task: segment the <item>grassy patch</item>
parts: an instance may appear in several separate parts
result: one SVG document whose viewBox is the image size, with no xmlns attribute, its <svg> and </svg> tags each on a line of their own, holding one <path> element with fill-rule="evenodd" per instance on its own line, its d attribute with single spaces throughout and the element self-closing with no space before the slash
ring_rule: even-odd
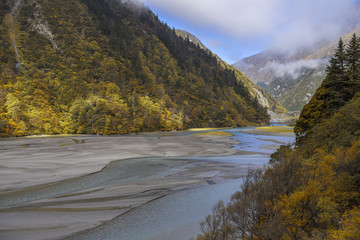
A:
<svg viewBox="0 0 360 240">
<path fill-rule="evenodd" d="M 220 131 L 215 131 L 211 132 L 206 132 L 196 133 L 193 135 L 203 135 L 218 136 L 234 136 L 231 134 L 226 132 Z"/>
<path fill-rule="evenodd" d="M 192 128 L 185 130 L 188 131 L 195 131 L 193 132 L 198 131 L 208 131 L 215 130 L 224 129 L 222 128 Z"/>
<path fill-rule="evenodd" d="M 269 126 L 265 127 L 258 127 L 254 129 L 268 132 L 272 132 L 287 133 L 293 133 L 294 129 L 293 127 L 283 126 Z"/>
</svg>

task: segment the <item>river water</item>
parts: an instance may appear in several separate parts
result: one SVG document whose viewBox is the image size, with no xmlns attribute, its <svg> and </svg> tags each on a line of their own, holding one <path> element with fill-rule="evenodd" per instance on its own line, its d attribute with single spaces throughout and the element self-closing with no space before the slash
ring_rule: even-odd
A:
<svg viewBox="0 0 360 240">
<path fill-rule="evenodd" d="M 147 240 L 188 240 L 200 233 L 200 222 L 211 212 L 212 208 L 219 200 L 228 201 L 233 193 L 239 189 L 242 182 L 241 176 L 244 176 L 250 167 L 261 167 L 268 162 L 270 154 L 280 145 L 294 142 L 294 136 L 290 134 L 253 134 L 238 128 L 234 129 L 220 130 L 233 134 L 232 138 L 238 142 L 232 147 L 239 151 L 239 155 L 211 157 L 158 157 L 125 159 L 111 162 L 99 172 L 55 182 L 48 184 L 22 188 L 17 191 L 11 191 L 0 194 L 0 239 L 72 239 Z M 97 219 L 92 228 L 82 222 L 90 218 Z M 189 132 L 170 133 L 175 137 L 193 134 Z M 163 133 L 148 134 L 148 137 L 161 137 Z M 42 153 L 33 151 L 31 155 L 38 158 Z M 85 213 L 84 220 L 73 220 Z M 201 184 L 210 178 L 209 184 Z M 85 154 L 75 149 L 81 156 Z M 75 141 L 84 141 L 81 137 Z M 106 154 L 112 153 L 106 148 Z M 55 154 L 57 156 L 63 154 L 60 152 Z M 63 234 L 68 231 L 72 235 Z M 102 150 L 98 147 L 95 152 Z M 132 192 L 136 188 L 140 190 Z"/>
<path fill-rule="evenodd" d="M 233 193 L 237 191 L 242 183 L 242 178 L 211 185 L 203 186 L 179 191 L 143 205 L 112 220 L 96 228 L 75 234 L 65 239 L 93 240 L 100 239 L 115 240 L 119 239 L 126 240 L 187 240 L 193 237 L 194 238 L 201 232 L 199 223 L 204 220 L 206 216 L 210 214 L 213 207 L 220 200 L 227 202 Z M 237 155 L 221 157 L 210 157 L 184 158 L 200 161 L 213 161 L 217 163 L 236 163 L 251 166 L 262 166 L 268 163 L 269 155 L 280 145 L 294 142 L 294 136 L 288 134 L 273 136 L 275 135 L 258 135 L 241 132 L 241 129 L 230 129 L 225 131 L 234 135 L 233 139 L 241 143 L 235 144 L 233 148 L 243 151 L 252 152 L 245 155 Z"/>
</svg>

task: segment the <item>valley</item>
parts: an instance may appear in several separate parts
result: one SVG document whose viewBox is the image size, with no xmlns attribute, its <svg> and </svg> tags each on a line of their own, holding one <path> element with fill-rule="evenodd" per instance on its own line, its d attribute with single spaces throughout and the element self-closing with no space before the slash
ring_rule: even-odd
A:
<svg viewBox="0 0 360 240">
<path fill-rule="evenodd" d="M 360 17 L 360 0 L 279 1 L 203 1 L 111 0 L 0 0 L 0 239 L 13 240 L 83 239 L 134 240 L 231 240 L 235 239 L 338 240 L 360 239 Z"/>
</svg>

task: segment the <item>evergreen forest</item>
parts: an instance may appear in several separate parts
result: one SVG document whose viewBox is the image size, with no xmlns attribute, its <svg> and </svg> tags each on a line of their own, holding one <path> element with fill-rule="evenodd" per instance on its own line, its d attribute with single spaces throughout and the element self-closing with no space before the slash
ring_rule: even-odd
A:
<svg viewBox="0 0 360 240">
<path fill-rule="evenodd" d="M 107 0 L 0 0 L 0 136 L 18 136 L 40 134 L 124 134 L 141 131 L 168 130 L 178 130 L 191 127 L 230 127 L 265 124 L 270 123 L 267 111 L 250 92 L 233 69 L 222 66 L 217 57 L 186 39 L 177 36 L 175 30 L 162 23 L 147 7 L 127 1 Z"/>
</svg>

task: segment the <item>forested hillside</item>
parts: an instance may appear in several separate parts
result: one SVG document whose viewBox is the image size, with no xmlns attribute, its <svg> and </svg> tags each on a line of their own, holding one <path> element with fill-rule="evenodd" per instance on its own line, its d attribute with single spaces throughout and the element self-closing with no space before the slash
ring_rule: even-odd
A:
<svg viewBox="0 0 360 240">
<path fill-rule="evenodd" d="M 216 57 L 196 45 L 177 36 L 174 30 L 159 21 L 157 17 L 147 8 L 130 2 L 113 0 L 0 0 L 0 117 L 0 136 L 17 136 L 33 134 L 48 134 L 71 133 L 102 134 L 125 133 L 155 130 L 175 130 L 190 127 L 229 127 L 268 123 L 269 119 L 266 111 L 250 93 L 243 83 L 236 78 L 234 71 L 222 68 Z"/>
<path fill-rule="evenodd" d="M 203 233 L 197 240 L 238 239 L 329 239 L 337 240 L 360 239 L 360 85 L 360 39 L 354 34 L 351 40 L 346 44 L 340 40 L 334 57 L 332 57 L 327 68 L 327 76 L 323 83 L 309 103 L 304 108 L 295 129 L 297 140 L 295 146 L 283 146 L 271 155 L 270 165 L 266 169 L 252 171 L 244 181 L 240 192 L 233 195 L 229 204 L 225 206 L 221 201 L 202 224 Z"/>
</svg>

